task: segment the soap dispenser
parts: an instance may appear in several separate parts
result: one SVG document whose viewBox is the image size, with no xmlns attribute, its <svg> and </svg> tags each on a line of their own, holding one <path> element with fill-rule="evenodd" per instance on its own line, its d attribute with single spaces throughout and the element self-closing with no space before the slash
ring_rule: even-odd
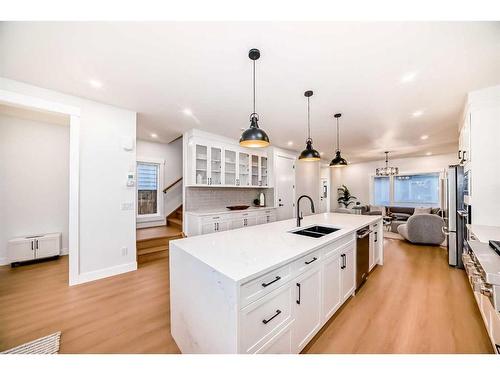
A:
<svg viewBox="0 0 500 375">
<path fill-rule="evenodd" d="M 265 207 L 265 196 L 262 191 L 261 193 L 260 191 L 259 198 L 259 204 L 261 207 Z"/>
</svg>

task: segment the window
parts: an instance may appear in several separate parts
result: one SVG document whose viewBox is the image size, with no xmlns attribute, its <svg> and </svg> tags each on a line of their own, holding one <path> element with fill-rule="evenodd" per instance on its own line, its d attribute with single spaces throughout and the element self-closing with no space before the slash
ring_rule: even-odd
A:
<svg viewBox="0 0 500 375">
<path fill-rule="evenodd" d="M 160 214 L 159 206 L 160 172 L 160 164 L 148 162 L 137 162 L 137 202 L 138 200 L 137 212 L 138 216 L 152 215 L 156 216 Z"/>
<path fill-rule="evenodd" d="M 388 177 L 373 177 L 373 205 L 413 207 L 440 207 L 440 174 L 436 172 L 429 173 L 410 174 Z"/>
<path fill-rule="evenodd" d="M 387 206 L 390 205 L 390 177 L 374 177 L 374 181 L 373 190 L 374 198 L 373 200 L 375 205 Z"/>
<path fill-rule="evenodd" d="M 429 207 L 435 207 L 439 206 L 439 173 L 430 173 L 426 174 L 404 175 L 394 177 L 394 197 L 393 201 L 394 205 L 414 207 L 428 206 Z"/>
</svg>

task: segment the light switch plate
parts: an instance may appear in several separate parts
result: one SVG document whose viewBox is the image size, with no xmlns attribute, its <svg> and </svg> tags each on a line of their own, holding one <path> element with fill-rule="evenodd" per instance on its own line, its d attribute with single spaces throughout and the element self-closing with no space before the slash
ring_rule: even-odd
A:
<svg viewBox="0 0 500 375">
<path fill-rule="evenodd" d="M 134 209 L 134 205 L 133 202 L 125 202 L 121 204 L 121 210 L 132 210 Z"/>
</svg>

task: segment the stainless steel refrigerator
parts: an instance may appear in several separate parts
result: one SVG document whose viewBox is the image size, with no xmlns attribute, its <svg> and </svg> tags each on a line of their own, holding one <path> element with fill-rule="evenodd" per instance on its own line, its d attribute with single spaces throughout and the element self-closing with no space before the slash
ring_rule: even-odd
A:
<svg viewBox="0 0 500 375">
<path fill-rule="evenodd" d="M 442 231 L 447 235 L 447 245 L 449 265 L 461 268 L 463 268 L 462 258 L 464 233 L 458 215 L 458 211 L 462 210 L 464 206 L 464 198 L 463 185 L 464 171 L 463 166 L 457 165 L 453 165 L 448 167 L 446 183 L 447 189 L 446 188 L 445 226 Z"/>
</svg>

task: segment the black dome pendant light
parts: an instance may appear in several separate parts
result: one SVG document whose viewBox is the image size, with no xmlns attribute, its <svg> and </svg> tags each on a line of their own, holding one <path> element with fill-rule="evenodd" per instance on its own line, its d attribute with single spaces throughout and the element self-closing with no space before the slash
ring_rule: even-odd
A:
<svg viewBox="0 0 500 375">
<path fill-rule="evenodd" d="M 239 141 L 239 144 L 244 147 L 255 148 L 267 147 L 270 143 L 269 138 L 263 130 L 259 128 L 258 123 L 259 118 L 257 113 L 255 111 L 255 61 L 260 58 L 260 51 L 257 49 L 251 49 L 249 52 L 249 57 L 253 62 L 253 112 L 250 116 L 250 127 L 243 132 Z"/>
<path fill-rule="evenodd" d="M 337 119 L 337 141 L 336 156 L 332 160 L 330 164 L 330 167 L 334 167 L 338 168 L 339 167 L 343 167 L 347 166 L 347 162 L 343 157 L 342 159 L 341 152 L 339 146 L 339 118 L 341 117 L 341 113 L 338 113 L 333 116 Z"/>
<path fill-rule="evenodd" d="M 312 148 L 312 139 L 310 136 L 310 98 L 313 94 L 313 91 L 306 91 L 304 94 L 307 99 L 307 111 L 308 115 L 307 119 L 308 125 L 308 137 L 306 141 L 306 149 L 303 150 L 299 156 L 299 160 L 304 161 L 317 161 L 321 160 L 319 152 Z"/>
</svg>

